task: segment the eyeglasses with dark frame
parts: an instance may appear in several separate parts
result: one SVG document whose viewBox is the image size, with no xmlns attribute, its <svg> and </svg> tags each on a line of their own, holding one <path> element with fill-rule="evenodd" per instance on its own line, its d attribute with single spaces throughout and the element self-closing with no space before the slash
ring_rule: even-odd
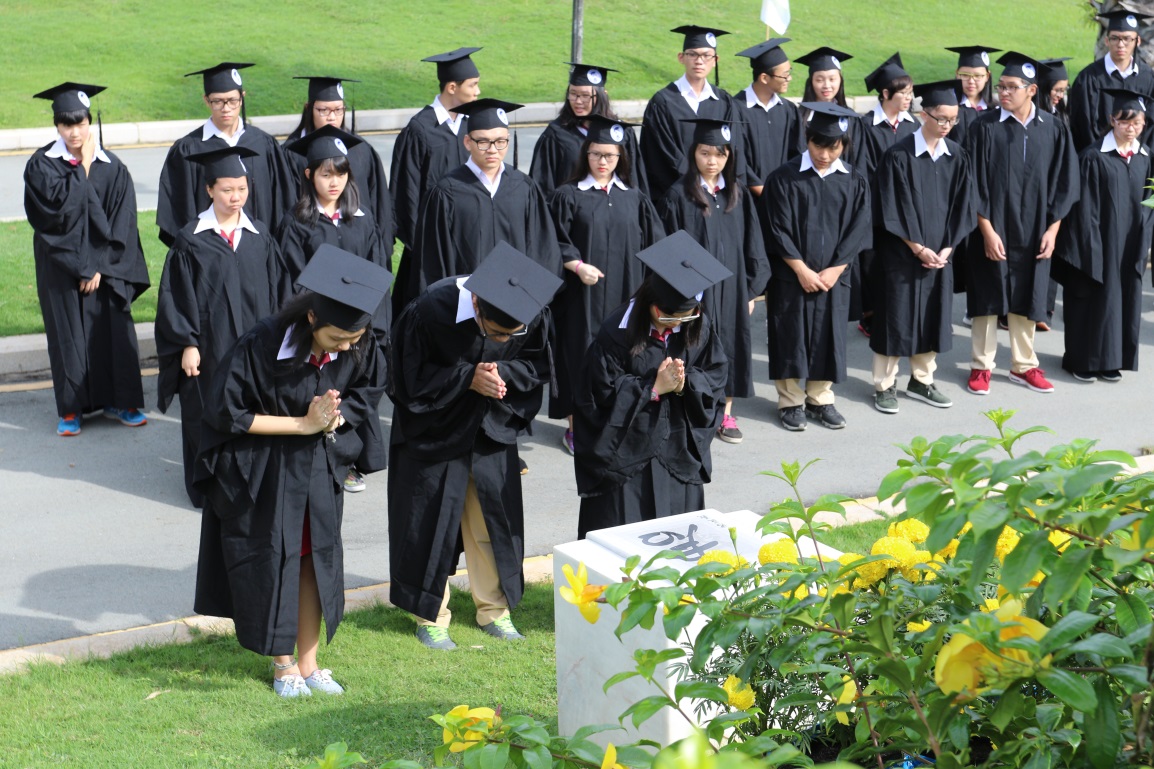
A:
<svg viewBox="0 0 1154 769">
<path fill-rule="evenodd" d="M 595 99 L 595 94 L 580 94 L 572 92 L 567 92 L 567 99 L 570 101 L 580 103 L 586 103 L 591 102 Z"/>
<path fill-rule="evenodd" d="M 768 73 L 772 78 L 785 81 L 792 80 L 793 76 L 792 70 L 780 75 Z"/>
<path fill-rule="evenodd" d="M 956 73 L 956 79 L 975 82 L 988 79 L 990 75 L 987 73 Z"/>
<path fill-rule="evenodd" d="M 716 54 L 711 52 L 707 53 L 692 51 L 682 51 L 684 56 L 688 58 L 692 61 L 697 61 L 708 62 L 716 60 L 718 58 Z"/>
<path fill-rule="evenodd" d="M 527 335 L 529 330 L 527 325 L 522 326 L 519 330 L 508 332 L 490 332 L 486 330 L 485 325 L 489 321 L 478 305 L 477 309 L 478 329 L 480 336 L 484 339 L 488 339 L 492 338 L 496 341 L 500 338 L 508 339 Z"/>
<path fill-rule="evenodd" d="M 238 97 L 232 97 L 226 99 L 222 98 L 212 99 L 209 100 L 209 104 L 213 110 L 219 110 L 226 107 L 231 108 L 236 108 L 240 106 L 242 99 Z"/>
<path fill-rule="evenodd" d="M 347 109 L 343 107 L 330 108 L 322 107 L 314 107 L 315 111 L 324 117 L 337 116 L 339 117 L 344 115 Z"/>
<path fill-rule="evenodd" d="M 1028 88 L 1028 85 L 1015 85 L 998 83 L 993 86 L 995 90 L 1000 93 L 1011 93 L 1018 90 L 1023 90 Z"/>
<path fill-rule="evenodd" d="M 923 115 L 932 120 L 942 129 L 955 127 L 959 122 L 958 118 L 949 119 L 936 116 L 923 109 Z"/>
<path fill-rule="evenodd" d="M 1115 45 L 1124 43 L 1128 45 L 1136 43 L 1139 38 L 1136 36 L 1125 36 L 1112 34 L 1107 37 L 1108 42 Z"/>
<path fill-rule="evenodd" d="M 620 153 L 602 153 L 591 151 L 587 152 L 587 156 L 590 160 L 594 160 L 607 163 L 612 161 L 616 161 L 620 156 Z"/>
<path fill-rule="evenodd" d="M 507 148 L 510 142 L 509 138 L 489 139 L 477 139 L 468 134 L 468 138 L 482 151 L 488 151 L 491 147 L 499 150 L 503 150 Z"/>
</svg>

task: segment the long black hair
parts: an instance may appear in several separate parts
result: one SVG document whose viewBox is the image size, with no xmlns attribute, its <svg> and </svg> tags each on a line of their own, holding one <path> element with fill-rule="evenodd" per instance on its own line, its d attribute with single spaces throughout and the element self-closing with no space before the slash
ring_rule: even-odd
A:
<svg viewBox="0 0 1154 769">
<path fill-rule="evenodd" d="M 594 142 L 588 137 L 582 142 L 573 171 L 564 183 L 573 183 L 582 181 L 591 174 L 591 169 L 588 156 L 591 147 Z M 632 162 L 624 144 L 618 145 L 620 153 L 614 173 L 626 186 L 632 187 Z"/>
<path fill-rule="evenodd" d="M 337 202 L 342 221 L 348 222 L 352 220 L 360 206 L 359 191 L 354 179 L 350 163 L 347 157 L 327 158 L 315 162 L 307 166 L 309 176 L 305 178 L 301 195 L 291 213 L 297 221 L 310 227 L 316 225 L 320 218 L 319 202 L 316 194 L 315 183 L 316 176 L 319 171 L 330 170 L 338 174 L 348 174 L 348 180 L 345 188 Z"/>
<path fill-rule="evenodd" d="M 290 141 L 309 134 L 317 129 L 313 117 L 314 101 L 308 101 L 304 106 L 299 123 L 288 135 Z M 341 100 L 343 106 L 346 106 L 346 113 L 342 118 L 341 129 L 346 130 L 348 114 L 347 106 L 343 100 Z"/>
<path fill-rule="evenodd" d="M 275 329 L 281 334 L 289 333 L 287 348 L 297 352 L 290 360 L 281 362 L 293 369 L 298 368 L 309 361 L 304 351 L 311 351 L 313 332 L 330 324 L 319 322 L 315 324 L 309 321 L 309 312 L 313 310 L 314 292 L 305 290 L 299 293 L 289 300 L 275 316 Z M 368 342 L 373 336 L 372 321 L 366 323 L 363 336 L 344 354 L 352 355 L 354 360 L 358 365 L 362 362 Z"/>
<path fill-rule="evenodd" d="M 626 342 L 630 349 L 630 355 L 635 356 L 641 354 L 647 347 L 652 324 L 649 308 L 655 304 L 663 312 L 670 311 L 660 307 L 659 296 L 659 284 L 665 282 L 654 273 L 649 272 L 632 296 L 633 305 L 626 328 Z M 694 347 L 700 342 L 704 318 L 700 317 L 682 324 L 680 333 L 685 335 L 686 348 Z M 696 311 L 701 312 L 702 305 L 698 303 Z"/>
<path fill-rule="evenodd" d="M 991 70 L 985 66 L 986 74 L 986 83 L 982 90 L 978 94 L 980 100 L 984 101 L 989 106 L 995 106 L 993 99 L 993 80 Z M 963 94 L 959 96 L 963 107 L 968 101 L 968 97 Z M 961 80 L 961 78 L 956 79 Z"/>
<path fill-rule="evenodd" d="M 605 89 L 601 86 L 592 86 L 594 94 L 591 113 L 614 120 L 619 119 L 612 110 L 609 97 Z M 573 111 L 568 98 L 568 86 L 556 121 L 564 128 L 573 129 L 587 118 L 577 116 Z"/>
<path fill-rule="evenodd" d="M 1038 81 L 1038 89 L 1035 95 L 1035 104 L 1038 110 L 1046 114 L 1051 114 L 1068 127 L 1070 123 L 1070 117 L 1068 105 L 1064 98 L 1058 101 L 1057 105 L 1053 105 L 1051 101 L 1051 94 L 1056 83 L 1048 79 Z"/>
<path fill-rule="evenodd" d="M 680 181 L 687 197 L 702 210 L 702 215 L 706 217 L 711 216 L 712 201 L 708 199 L 700 182 L 700 172 L 697 167 L 695 156 L 699 147 L 706 146 L 719 151 L 726 155 L 727 161 L 720 174 L 725 183 L 725 188 L 719 193 L 726 197 L 726 205 L 724 211 L 728 213 L 741 204 L 743 184 L 736 177 L 737 155 L 738 149 L 732 145 L 704 145 L 695 142 L 689 149 L 689 168 Z"/>
<path fill-rule="evenodd" d="M 813 76 L 819 72 L 828 70 L 818 70 L 810 72 L 807 78 L 803 97 L 802 101 L 810 101 L 808 102 L 820 101 L 813 86 Z M 833 70 L 838 72 L 840 79 L 839 88 L 835 94 L 833 102 L 843 107 L 848 107 L 845 95 L 845 78 L 844 73 L 840 70 Z"/>
</svg>

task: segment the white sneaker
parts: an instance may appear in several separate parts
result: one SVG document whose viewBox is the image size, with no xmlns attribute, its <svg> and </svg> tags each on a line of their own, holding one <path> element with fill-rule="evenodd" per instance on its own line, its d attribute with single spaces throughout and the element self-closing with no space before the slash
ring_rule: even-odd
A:
<svg viewBox="0 0 1154 769">
<path fill-rule="evenodd" d="M 303 680 L 309 690 L 316 691 L 331 695 L 339 695 L 344 693 L 343 687 L 332 678 L 330 669 L 318 669 Z"/>
<path fill-rule="evenodd" d="M 304 678 L 298 674 L 292 674 L 279 678 L 274 677 L 273 684 L 274 692 L 279 696 L 285 698 L 292 698 L 300 696 L 311 696 L 312 693 Z"/>
</svg>

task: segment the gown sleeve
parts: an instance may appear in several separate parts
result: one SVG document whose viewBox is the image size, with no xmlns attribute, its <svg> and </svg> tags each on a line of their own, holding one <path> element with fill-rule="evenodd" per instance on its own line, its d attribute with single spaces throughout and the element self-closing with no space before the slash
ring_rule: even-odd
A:
<svg viewBox="0 0 1154 769">
<path fill-rule="evenodd" d="M 184 348 L 189 346 L 200 347 L 200 311 L 196 296 L 196 268 L 194 255 L 182 240 L 167 254 L 160 283 L 155 324 L 155 335 L 160 373 L 158 377 L 158 408 L 164 413 L 177 391 L 182 371 L 180 365 Z"/>
<path fill-rule="evenodd" d="M 73 167 L 61 160 L 49 158 L 38 151 L 29 161 L 25 170 L 25 211 L 30 224 L 47 248 L 44 252 L 57 268 L 79 280 L 88 280 L 103 267 L 98 264 L 93 250 L 88 247 L 88 208 L 95 200 L 95 192 L 91 190 L 83 169 L 78 166 Z"/>
</svg>

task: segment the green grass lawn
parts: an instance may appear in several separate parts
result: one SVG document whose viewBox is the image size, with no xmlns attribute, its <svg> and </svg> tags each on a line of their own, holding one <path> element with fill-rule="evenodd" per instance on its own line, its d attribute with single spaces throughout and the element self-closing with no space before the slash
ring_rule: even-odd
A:
<svg viewBox="0 0 1154 769">
<path fill-rule="evenodd" d="M 236 0 L 228 5 L 127 0 L 108 2 L 9 0 L 0 6 L 0 28 L 7 30 L 0 57 L 8 97 L 0 103 L 0 128 L 37 126 L 49 122 L 48 104 L 31 100 L 31 94 L 66 80 L 98 83 L 111 89 L 98 102 L 109 122 L 203 117 L 200 77 L 184 79 L 183 74 L 229 59 L 258 63 L 244 74 L 252 114 L 296 113 L 305 99 L 305 85 L 292 75 L 333 74 L 363 80 L 347 92 L 357 108 L 415 107 L 428 102 L 436 87 L 434 65 L 419 63 L 422 57 L 467 44 L 486 48 L 476 56 L 485 94 L 521 101 L 557 100 L 563 92 L 570 49 L 571 3 L 563 0 L 515 0 L 479 5 L 468 0 L 434 0 L 326 6 L 300 0 Z M 950 77 L 957 59 L 942 46 L 982 44 L 1022 51 L 1039 57 L 1072 56 L 1072 73 L 1091 61 L 1095 31 L 1086 22 L 1089 7 L 1084 0 L 923 0 L 879 3 L 862 0 L 792 0 L 791 51 L 795 56 L 825 44 L 855 55 L 845 69 L 850 94 L 865 93 L 861 78 L 897 49 L 916 81 Z M 682 41 L 666 30 L 689 22 L 732 31 L 720 44 L 722 86 L 734 91 L 747 85 L 748 63 L 733 54 L 766 38 L 758 0 L 586 0 L 584 61 L 622 70 L 609 83 L 614 98 L 646 98 L 679 73 L 675 55 Z M 792 87 L 800 96 L 801 78 Z"/>
</svg>

